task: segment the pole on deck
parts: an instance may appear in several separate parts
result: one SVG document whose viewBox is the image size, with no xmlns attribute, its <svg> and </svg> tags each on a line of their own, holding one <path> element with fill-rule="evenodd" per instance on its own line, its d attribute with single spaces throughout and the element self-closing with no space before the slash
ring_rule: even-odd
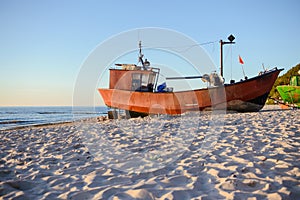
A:
<svg viewBox="0 0 300 200">
<path fill-rule="evenodd" d="M 234 44 L 236 43 L 232 41 L 236 38 L 231 34 L 228 38 L 229 42 L 226 42 L 222 40 L 220 40 L 220 74 L 223 78 L 223 45 L 226 44 Z"/>
</svg>

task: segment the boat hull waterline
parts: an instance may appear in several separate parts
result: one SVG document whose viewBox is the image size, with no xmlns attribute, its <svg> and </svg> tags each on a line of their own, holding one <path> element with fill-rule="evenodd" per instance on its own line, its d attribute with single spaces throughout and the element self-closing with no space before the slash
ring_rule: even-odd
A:
<svg viewBox="0 0 300 200">
<path fill-rule="evenodd" d="M 243 81 L 231 84 L 226 84 L 221 86 L 187 91 L 158 93 L 156 92 L 145 92 L 114 89 L 104 89 L 102 88 L 98 89 L 103 99 L 106 106 L 119 109 L 132 111 L 142 113 L 175 115 L 184 113 L 190 111 L 200 111 L 210 109 L 221 109 L 232 110 L 240 112 L 252 112 L 259 111 L 264 105 L 268 97 L 268 95 L 274 83 L 282 69 L 274 69 L 263 74 Z"/>
</svg>

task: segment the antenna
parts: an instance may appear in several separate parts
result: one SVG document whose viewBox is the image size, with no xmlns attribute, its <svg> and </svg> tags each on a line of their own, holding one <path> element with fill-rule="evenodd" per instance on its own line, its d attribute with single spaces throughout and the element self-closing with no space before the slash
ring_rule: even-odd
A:
<svg viewBox="0 0 300 200">
<path fill-rule="evenodd" d="M 139 62 L 143 63 L 142 64 L 143 69 L 145 69 L 143 58 L 144 55 L 142 53 L 142 48 L 141 41 L 139 41 Z"/>
<path fill-rule="evenodd" d="M 141 57 L 142 59 L 143 55 L 142 52 L 142 48 L 141 41 L 139 41 L 139 57 Z"/>
<path fill-rule="evenodd" d="M 144 62 L 143 58 L 144 56 L 142 53 L 142 45 L 140 40 L 139 42 L 139 62 L 143 63 L 142 64 L 143 69 L 146 70 L 148 66 L 149 68 L 150 65 L 150 63 L 146 58 Z"/>
</svg>

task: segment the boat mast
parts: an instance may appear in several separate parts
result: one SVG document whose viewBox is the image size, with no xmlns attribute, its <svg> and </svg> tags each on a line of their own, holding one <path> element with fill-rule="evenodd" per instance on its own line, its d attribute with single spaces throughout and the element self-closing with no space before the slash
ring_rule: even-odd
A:
<svg viewBox="0 0 300 200">
<path fill-rule="evenodd" d="M 139 62 L 141 62 L 143 67 L 144 70 L 145 68 L 143 58 L 144 55 L 142 53 L 142 48 L 141 41 L 139 41 Z"/>
<path fill-rule="evenodd" d="M 141 41 L 139 41 L 139 62 L 143 63 L 142 64 L 143 70 L 144 70 L 148 69 L 146 68 L 150 66 L 150 63 L 146 58 L 144 62 L 143 57 L 144 55 L 142 53 L 142 48 Z"/>
<path fill-rule="evenodd" d="M 220 74 L 223 78 L 223 45 L 226 44 L 232 44 L 236 43 L 232 41 L 236 38 L 231 34 L 228 38 L 229 42 L 226 42 L 222 40 L 220 40 L 220 48 L 221 46 L 220 53 Z"/>
</svg>

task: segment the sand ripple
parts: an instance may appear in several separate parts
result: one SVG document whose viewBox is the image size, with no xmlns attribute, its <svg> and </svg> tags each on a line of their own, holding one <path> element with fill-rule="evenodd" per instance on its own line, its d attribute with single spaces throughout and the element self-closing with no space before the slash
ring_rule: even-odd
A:
<svg viewBox="0 0 300 200">
<path fill-rule="evenodd" d="M 227 199 L 300 199 L 300 125 L 299 110 L 290 110 L 280 111 L 276 110 L 253 113 L 231 113 L 224 115 L 224 126 L 217 123 L 215 129 L 217 135 L 210 131 L 210 118 L 208 114 L 188 117 L 189 125 L 175 118 L 163 118 L 164 122 L 156 121 L 156 125 L 147 123 L 141 119 L 130 120 L 131 125 L 137 124 L 142 130 L 128 127 L 126 131 L 118 129 L 119 125 L 115 122 L 107 121 L 99 123 L 74 123 L 0 131 L 0 198 L 7 199 Z M 94 138 L 102 139 L 104 135 L 109 143 L 98 144 L 89 146 L 85 144 L 89 141 L 92 145 Z M 85 138 L 81 137 L 85 130 L 90 130 Z M 100 150 L 97 155 L 92 149 Z M 114 148 L 107 148 L 110 144 Z M 83 125 L 89 128 L 84 130 Z M 143 170 L 156 168 L 156 170 Z M 126 168 L 130 170 L 119 170 Z M 106 155 L 115 155 L 110 157 Z"/>
</svg>

